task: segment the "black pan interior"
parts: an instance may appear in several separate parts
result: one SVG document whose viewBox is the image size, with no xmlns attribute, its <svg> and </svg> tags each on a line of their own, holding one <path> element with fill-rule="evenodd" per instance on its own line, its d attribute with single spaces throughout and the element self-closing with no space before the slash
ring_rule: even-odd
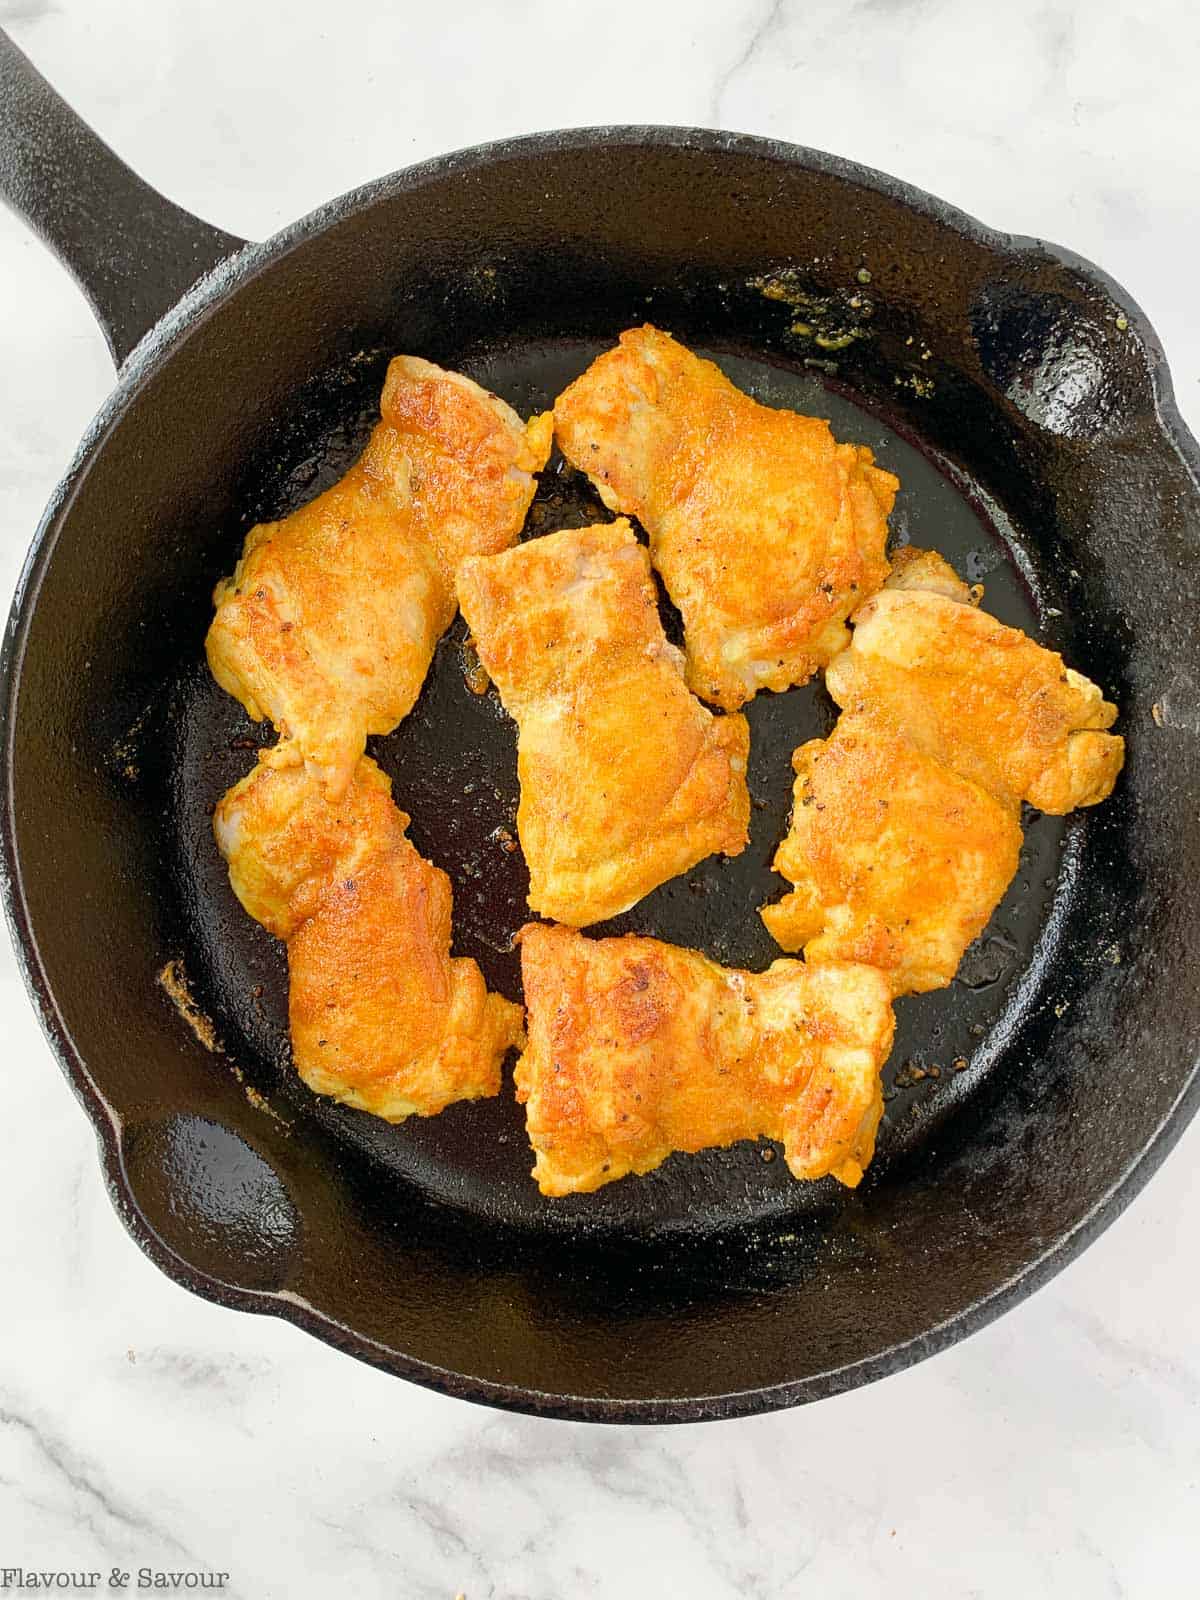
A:
<svg viewBox="0 0 1200 1600">
<path fill-rule="evenodd" d="M 286 1011 L 286 960 L 281 946 L 240 912 L 213 844 L 209 817 L 222 792 L 252 765 L 254 748 L 274 742 L 269 724 L 255 726 L 208 675 L 202 658 L 186 661 L 163 697 L 166 731 L 152 718 L 141 729 L 134 765 L 156 803 L 166 803 L 164 850 L 177 852 L 172 895 L 186 911 L 187 968 L 193 996 L 217 1028 L 230 1059 L 254 1087 L 377 1167 L 381 1188 L 400 1182 L 441 1203 L 539 1232 L 643 1235 L 669 1227 L 719 1234 L 746 1223 L 837 1206 L 833 1184 L 796 1186 L 772 1143 L 673 1159 L 662 1171 L 584 1197 L 548 1203 L 529 1180 L 530 1153 L 509 1081 L 501 1100 L 464 1105 L 400 1129 L 322 1100 L 305 1089 L 289 1066 Z M 511 937 L 527 919 L 528 875 L 516 838 L 516 732 L 493 687 L 480 696 L 467 683 L 471 657 L 461 617 L 442 643 L 420 702 L 395 734 L 372 742 L 420 850 L 450 873 L 454 887 L 456 952 L 476 958 L 493 988 L 520 999 L 519 959 Z M 887 1080 L 888 1106 L 878 1160 L 916 1149 L 981 1085 L 997 1056 L 996 1042 L 1040 996 L 1039 971 L 1056 944 L 1049 913 L 1077 887 L 1072 823 L 1029 813 L 1021 874 L 950 991 L 905 1002 Z M 892 523 L 897 540 L 940 548 L 970 578 L 986 580 L 988 606 L 1006 620 L 1043 637 L 1048 603 L 1030 581 L 1033 570 L 1008 519 L 988 512 L 971 485 L 812 368 L 727 352 L 708 352 L 757 398 L 830 418 L 839 437 L 868 442 L 905 485 Z M 712 857 L 593 934 L 640 932 L 704 951 L 722 962 L 760 971 L 781 954 L 758 917 L 758 907 L 788 888 L 769 868 L 790 812 L 792 749 L 830 730 L 837 710 L 818 684 L 757 699 L 751 707 L 753 820 L 751 846 L 737 858 Z M 347 409 L 319 434 L 305 437 L 281 484 L 260 485 L 250 496 L 255 520 L 282 516 L 345 471 L 376 417 L 384 355 L 360 364 L 354 382 L 339 391 Z M 545 408 L 605 345 L 564 339 L 475 348 L 454 359 L 526 414 Z M 610 518 L 585 478 L 556 454 L 541 480 L 525 536 Z M 680 623 L 664 593 L 661 604 L 667 631 L 680 640 Z M 230 532 L 227 566 L 240 546 L 244 518 Z"/>
<path fill-rule="evenodd" d="M 1191 1077 L 1197 1032 L 1193 826 L 1171 796 L 1196 796 L 1196 641 L 1166 627 L 1197 601 L 1196 485 L 1159 416 L 1153 349 L 1102 280 L 816 157 L 807 167 L 767 145 L 541 141 L 392 182 L 300 235 L 202 315 L 108 420 L 65 503 L 53 509 L 14 651 L 10 826 L 44 1011 L 85 1065 L 78 1079 L 101 1129 L 118 1204 L 149 1250 L 201 1293 L 285 1314 L 368 1360 L 476 1398 L 582 1416 L 662 1418 L 727 1414 L 827 1393 L 932 1349 L 1037 1280 L 1153 1140 Z M 761 399 L 824 415 L 902 477 L 895 538 L 936 547 L 987 589 L 986 606 L 1062 651 L 1120 703 L 1130 765 L 1110 804 L 1063 822 L 1030 815 L 1019 879 L 950 991 L 902 1002 L 879 1155 L 860 1191 L 794 1184 L 768 1144 L 672 1160 L 658 1173 L 562 1203 L 538 1197 L 512 1094 L 396 1129 L 314 1098 L 287 1062 L 283 951 L 236 907 L 210 837 L 210 808 L 267 739 L 208 678 L 202 652 L 212 581 L 230 567 L 249 524 L 288 511 L 346 469 L 369 429 L 387 356 L 402 349 L 466 370 L 526 412 L 543 405 L 624 327 L 648 317 L 705 351 Z M 457 943 L 504 993 L 519 993 L 510 934 L 525 919 L 522 859 L 500 846 L 515 809 L 515 732 L 492 693 L 469 690 L 459 623 L 442 643 L 420 704 L 396 733 L 374 744 L 421 849 L 454 879 Z M 753 834 L 743 857 L 707 862 L 596 934 L 635 928 L 759 970 L 777 954 L 755 913 L 784 887 L 768 863 L 787 818 L 792 748 L 832 725 L 832 703 L 813 685 L 752 704 Z M 556 459 L 543 476 L 527 534 L 604 516 L 587 486 Z M 156 980 L 166 965 L 193 998 L 190 1022 Z"/>
</svg>

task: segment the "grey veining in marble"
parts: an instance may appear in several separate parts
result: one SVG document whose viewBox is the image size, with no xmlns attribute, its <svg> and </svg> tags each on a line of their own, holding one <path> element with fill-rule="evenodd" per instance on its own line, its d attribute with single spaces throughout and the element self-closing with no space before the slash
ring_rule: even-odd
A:
<svg viewBox="0 0 1200 1600">
<path fill-rule="evenodd" d="M 277 1321 L 237 1316 L 191 1298 L 156 1272 L 125 1236 L 102 1190 L 89 1130 L 51 1061 L 5 946 L 0 956 L 0 1054 L 5 1086 L 0 1185 L 0 1567 L 227 1570 L 226 1594 L 253 1599 L 570 1600 L 613 1595 L 711 1600 L 956 1596 L 1185 1597 L 1197 1593 L 1200 1486 L 1200 1128 L 1193 1128 L 1143 1197 L 1077 1264 L 1001 1322 L 916 1370 L 802 1412 L 677 1430 L 597 1429 L 496 1415 L 428 1394 L 347 1361 Z M 1146 307 L 1169 349 L 1185 417 L 1200 427 L 1200 322 L 1195 313 L 1200 12 L 1177 0 L 1138 13 L 1111 0 L 990 5 L 978 0 L 743 0 L 724 6 L 513 0 L 420 8 L 357 0 L 240 0 L 236 6 L 187 5 L 181 0 L 0 0 L 0 19 L 84 115 L 160 189 L 230 231 L 257 238 L 365 178 L 442 150 L 540 127 L 619 121 L 711 123 L 790 138 L 893 171 L 1001 227 L 1056 238 L 1105 265 Z M 5 214 L 0 218 L 0 590 L 12 590 L 29 531 L 112 375 L 102 341 L 68 276 Z"/>
</svg>

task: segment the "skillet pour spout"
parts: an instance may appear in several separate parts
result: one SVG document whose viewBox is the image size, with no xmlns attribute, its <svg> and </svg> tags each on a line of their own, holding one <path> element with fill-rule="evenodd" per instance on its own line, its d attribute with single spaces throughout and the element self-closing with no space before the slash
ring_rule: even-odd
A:
<svg viewBox="0 0 1200 1600">
<path fill-rule="evenodd" d="M 120 376 L 43 516 L 16 594 L 0 660 L 0 844 L 5 902 L 21 967 L 52 1047 L 96 1130 L 112 1201 L 141 1248 L 178 1282 L 223 1305 L 282 1316 L 356 1358 L 468 1400 L 565 1417 L 654 1423 L 731 1416 L 814 1400 L 898 1370 L 966 1335 L 1047 1280 L 1120 1212 L 1160 1163 L 1195 1110 L 1200 1049 L 1200 633 L 1200 451 L 1179 420 L 1158 338 L 1133 300 L 1098 269 L 1054 245 L 999 234 L 897 180 L 819 152 L 727 132 L 658 127 L 569 130 L 465 150 L 382 178 L 256 245 L 183 213 L 128 171 L 0 34 L 0 191 L 78 277 L 105 330 Z M 212 843 L 208 809 L 268 738 L 209 679 L 202 654 L 212 591 L 252 522 L 285 514 L 347 469 L 371 427 L 386 359 L 401 350 L 468 372 L 527 415 L 546 404 L 623 329 L 650 319 L 708 354 L 762 400 L 825 416 L 902 479 L 897 527 L 986 582 L 989 608 L 1061 652 L 1119 704 L 1129 763 L 1110 804 L 1066 819 L 1030 818 L 1019 879 L 952 989 L 905 1001 L 876 1162 L 857 1191 L 794 1183 L 767 1146 L 736 1145 L 560 1203 L 540 1199 L 512 1091 L 398 1129 L 316 1099 L 288 1062 L 284 955 L 237 907 Z M 461 623 L 443 642 L 420 702 L 373 751 L 412 818 L 413 843 L 453 877 L 458 944 L 502 993 L 518 994 L 509 933 L 526 919 L 524 863 L 495 843 L 516 798 L 514 734 L 495 701 L 465 687 Z M 756 912 L 782 890 L 768 863 L 786 823 L 792 748 L 828 731 L 834 711 L 818 686 L 752 703 L 750 847 L 664 886 L 600 933 L 636 929 L 760 971 L 776 954 Z M 586 483 L 556 460 L 543 476 L 527 534 L 604 519 Z"/>
</svg>

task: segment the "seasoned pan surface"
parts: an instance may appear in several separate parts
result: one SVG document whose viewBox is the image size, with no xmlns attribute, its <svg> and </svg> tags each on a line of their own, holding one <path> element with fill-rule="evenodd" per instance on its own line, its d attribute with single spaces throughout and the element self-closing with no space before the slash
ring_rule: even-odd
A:
<svg viewBox="0 0 1200 1600">
<path fill-rule="evenodd" d="M 289 1068 L 284 949 L 240 910 L 211 839 L 211 807 L 274 737 L 268 724 L 255 725 L 211 679 L 202 659 L 186 661 L 166 697 L 168 733 L 147 725 L 136 761 L 149 809 L 163 809 L 167 850 L 178 852 L 174 889 L 186 914 L 192 991 L 255 1088 L 320 1124 L 359 1159 L 378 1164 L 379 1184 L 411 1183 L 432 1199 L 537 1231 L 647 1234 L 668 1225 L 718 1235 L 744 1222 L 836 1205 L 834 1184 L 797 1186 L 771 1143 L 673 1158 L 663 1170 L 587 1196 L 548 1203 L 529 1179 L 531 1155 L 509 1081 L 502 1099 L 455 1105 L 440 1116 L 395 1129 L 309 1093 Z M 440 646 L 423 694 L 409 718 L 370 751 L 390 775 L 419 850 L 450 873 L 454 891 L 456 952 L 476 958 L 493 987 L 520 1000 L 519 958 L 511 937 L 527 918 L 528 875 L 516 841 L 516 730 L 491 686 L 481 695 L 469 685 L 474 659 L 461 617 Z M 877 1162 L 920 1147 L 983 1083 L 998 1054 L 996 1040 L 1046 999 L 1044 975 L 1068 899 L 1077 890 L 1080 823 L 1030 812 L 1019 877 L 950 991 L 905 1000 L 887 1078 L 889 1101 Z M 836 436 L 869 443 L 904 485 L 892 523 L 898 539 L 942 549 L 966 576 L 986 583 L 988 609 L 1044 640 L 1061 598 L 1002 514 L 988 515 L 971 483 L 834 388 L 818 369 L 709 350 L 736 382 L 764 401 L 831 418 Z M 753 821 L 750 847 L 738 858 L 711 857 L 592 933 L 644 933 L 703 951 L 720 962 L 760 970 L 782 954 L 763 926 L 757 908 L 787 889 L 769 866 L 790 814 L 792 749 L 831 730 L 837 711 L 818 683 L 751 703 Z M 309 435 L 284 479 L 250 495 L 256 519 L 282 516 L 344 471 L 371 428 L 386 355 L 378 357 L 343 392 L 344 411 L 323 434 Z M 471 350 L 451 358 L 526 414 L 542 409 L 606 346 L 598 341 L 556 341 Z M 556 455 L 543 475 L 525 536 L 610 518 L 585 478 Z M 663 595 L 663 620 L 678 641 L 679 620 Z M 226 565 L 233 565 L 243 528 L 231 529 Z"/>
</svg>

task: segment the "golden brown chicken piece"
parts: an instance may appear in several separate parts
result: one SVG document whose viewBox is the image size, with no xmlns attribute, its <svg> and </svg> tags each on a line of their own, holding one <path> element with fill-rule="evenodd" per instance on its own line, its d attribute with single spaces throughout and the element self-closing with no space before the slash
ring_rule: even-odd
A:
<svg viewBox="0 0 1200 1600">
<path fill-rule="evenodd" d="M 283 521 L 253 527 L 233 575 L 217 585 L 207 651 L 213 675 L 258 720 L 269 716 L 285 740 L 279 756 L 313 763 L 332 801 L 344 795 L 368 735 L 387 733 L 407 714 L 421 689 L 436 642 L 455 614 L 454 574 L 464 554 L 497 552 L 515 542 L 536 487 L 533 475 L 544 465 L 552 439 L 549 413 L 524 424 L 508 406 L 470 380 L 416 358 L 400 356 L 389 365 L 381 403 L 381 418 L 360 461 L 335 485 Z"/>
<path fill-rule="evenodd" d="M 1123 761 L 1123 739 L 1107 732 L 1117 713 L 1095 684 L 1066 666 L 1059 655 L 947 593 L 903 585 L 885 587 L 855 613 L 853 641 L 829 666 L 825 684 L 840 707 L 902 729 L 916 747 L 1007 803 L 1023 800 L 1048 813 L 1059 814 L 1104 800 L 1111 791 Z"/>
<path fill-rule="evenodd" d="M 891 569 L 883 587 L 887 589 L 913 589 L 939 593 L 965 604 L 978 605 L 983 595 L 983 585 L 968 586 L 939 552 L 905 545 L 894 550 L 891 555 Z"/>
<path fill-rule="evenodd" d="M 450 958 L 451 892 L 447 876 L 422 858 L 405 835 L 409 819 L 392 803 L 389 780 L 369 758 L 360 758 L 344 801 L 333 806 L 308 767 L 282 762 L 274 751 L 222 798 L 213 820 L 217 842 L 229 865 L 232 884 L 246 911 L 287 944 L 290 981 L 289 1011 L 295 1065 L 310 1089 L 391 1121 L 439 1112 L 450 1102 L 498 1093 L 502 1057 L 523 1040 L 521 1007 L 487 990 L 475 961 Z"/>
<path fill-rule="evenodd" d="M 649 561 L 625 520 L 551 534 L 494 557 L 468 559 L 459 567 L 458 596 L 483 664 L 519 727 L 518 764 L 521 792 L 517 826 L 530 874 L 529 906 L 547 918 L 579 926 L 617 915 L 658 885 L 717 850 L 736 855 L 747 842 L 749 799 L 745 776 L 749 732 L 743 716 L 714 716 L 692 696 L 684 681 L 682 657 L 662 633 Z"/>
<path fill-rule="evenodd" d="M 896 477 L 875 467 L 870 449 L 835 441 L 827 422 L 759 404 L 733 385 L 713 363 L 700 359 L 666 334 L 648 326 L 627 332 L 558 398 L 555 409 L 556 439 L 567 458 L 590 477 L 608 508 L 637 517 L 650 538 L 651 556 L 684 620 L 688 682 L 698 695 L 733 710 L 763 689 L 781 690 L 804 682 L 847 643 L 846 618 L 887 577 L 886 521 L 899 486 Z"/>
<path fill-rule="evenodd" d="M 968 588 L 937 553 L 906 548 L 897 553 L 886 586 L 855 615 L 853 644 L 830 664 L 826 681 L 844 711 L 831 737 L 801 746 L 792 757 L 796 777 L 791 825 L 773 864 L 796 888 L 760 914 L 784 950 L 803 950 L 807 961 L 858 960 L 880 967 L 897 995 L 943 987 L 951 981 L 968 944 L 982 931 L 1017 870 L 1021 845 L 1020 799 L 1054 812 L 1094 803 L 1109 794 L 1122 760 L 1123 740 L 1104 731 L 1116 713 L 1095 687 L 1025 635 L 974 609 L 981 591 Z"/>
<path fill-rule="evenodd" d="M 528 1133 L 537 1158 L 533 1174 L 546 1196 L 590 1191 L 631 1173 L 649 1172 L 675 1150 L 691 1152 L 763 1136 L 781 1140 L 790 1171 L 798 1178 L 814 1179 L 831 1173 L 847 1186 L 857 1185 L 871 1156 L 882 1108 L 880 1070 L 892 1043 L 893 1019 L 887 982 L 870 966 L 779 961 L 761 976 L 720 967 L 696 952 L 637 936 L 591 940 L 572 930 L 532 923 L 521 932 L 522 972 L 529 1017 L 529 1042 L 516 1067 L 517 1098 L 526 1104 Z"/>
<path fill-rule="evenodd" d="M 792 757 L 796 775 L 791 826 L 775 857 L 774 867 L 795 885 L 795 891 L 760 912 L 769 931 L 785 951 L 804 951 L 806 961 L 862 961 L 882 970 L 897 995 L 940 988 L 951 982 L 967 946 L 980 934 L 1017 871 L 1022 840 L 1018 804 L 998 799 L 926 754 L 904 736 L 866 714 L 844 714 L 831 737 L 802 745 Z"/>
</svg>

